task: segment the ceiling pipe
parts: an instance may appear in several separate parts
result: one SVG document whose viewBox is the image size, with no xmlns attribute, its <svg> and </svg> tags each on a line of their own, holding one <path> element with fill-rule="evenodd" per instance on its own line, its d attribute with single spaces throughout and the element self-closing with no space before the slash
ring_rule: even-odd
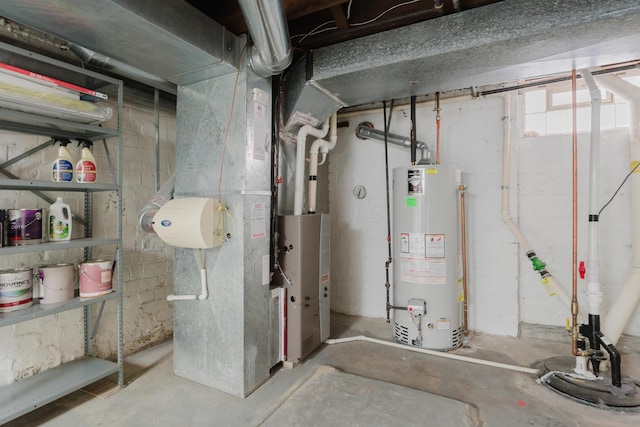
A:
<svg viewBox="0 0 640 427">
<path fill-rule="evenodd" d="M 79 58 L 86 63 L 93 64 L 106 70 L 111 71 L 116 74 L 158 89 L 174 95 L 177 94 L 177 86 L 162 78 L 146 72 L 134 67 L 79 45 L 72 43 L 68 43 L 69 49 Z"/>
<path fill-rule="evenodd" d="M 238 0 L 241 9 L 254 44 L 250 52 L 250 62 L 254 71 L 262 77 L 268 77 L 279 73 L 288 67 L 292 60 L 292 53 L 287 23 L 283 5 L 281 0 Z"/>
<path fill-rule="evenodd" d="M 374 129 L 372 124 L 369 122 L 363 122 L 358 125 L 355 132 L 357 137 L 360 139 L 373 139 L 381 141 L 385 141 L 385 132 L 380 130 Z M 407 148 L 411 148 L 411 138 L 396 134 L 388 133 L 387 136 L 387 140 L 389 143 Z M 426 143 L 418 141 L 416 141 L 416 145 L 417 149 L 421 150 L 421 159 L 418 164 L 431 163 L 431 151 Z"/>
</svg>

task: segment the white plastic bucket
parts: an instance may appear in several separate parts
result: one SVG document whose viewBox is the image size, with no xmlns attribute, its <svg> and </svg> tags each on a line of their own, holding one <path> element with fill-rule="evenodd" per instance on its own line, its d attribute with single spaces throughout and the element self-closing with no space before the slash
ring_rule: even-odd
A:
<svg viewBox="0 0 640 427">
<path fill-rule="evenodd" d="M 112 292 L 112 284 L 113 262 L 112 260 L 99 259 L 101 260 L 93 260 L 82 263 L 78 265 L 79 275 L 79 279 L 80 297 L 93 297 L 107 294 Z"/>
<path fill-rule="evenodd" d="M 19 269 L 4 270 L 0 271 L 0 313 L 17 310 L 31 306 L 33 301 L 33 273 L 31 268 L 17 268 Z"/>
<path fill-rule="evenodd" d="M 41 304 L 49 304 L 62 302 L 70 300 L 74 298 L 74 288 L 76 280 L 75 265 L 64 263 L 62 264 L 45 265 L 38 268 L 39 286 L 39 298 Z"/>
</svg>

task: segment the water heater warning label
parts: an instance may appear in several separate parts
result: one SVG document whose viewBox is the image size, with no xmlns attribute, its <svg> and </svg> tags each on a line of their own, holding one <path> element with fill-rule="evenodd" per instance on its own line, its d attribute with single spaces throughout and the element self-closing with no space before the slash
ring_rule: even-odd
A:
<svg viewBox="0 0 640 427">
<path fill-rule="evenodd" d="M 446 265 L 444 259 L 434 259 L 416 258 L 408 256 L 402 256 L 400 260 L 400 280 L 406 282 L 420 284 L 446 284 Z"/>
<path fill-rule="evenodd" d="M 445 234 L 425 234 L 425 244 L 426 252 L 425 256 L 428 258 L 445 258 Z"/>
</svg>

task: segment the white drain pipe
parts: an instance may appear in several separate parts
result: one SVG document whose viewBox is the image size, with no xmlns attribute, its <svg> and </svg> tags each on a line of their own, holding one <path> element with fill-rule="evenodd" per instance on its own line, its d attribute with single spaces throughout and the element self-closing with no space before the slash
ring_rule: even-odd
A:
<svg viewBox="0 0 640 427">
<path fill-rule="evenodd" d="M 588 252 L 586 269 L 587 275 L 587 295 L 589 314 L 594 315 L 601 315 L 600 310 L 603 300 L 599 272 L 598 234 L 599 230 L 598 213 L 600 208 L 599 204 L 600 158 L 600 128 L 601 106 L 601 93 L 589 70 L 579 70 L 589 90 L 591 98 L 591 124 L 590 147 L 589 188 L 589 213 L 588 236 Z"/>
<path fill-rule="evenodd" d="M 329 141 L 322 139 L 317 139 L 312 145 L 310 151 L 309 176 L 308 191 L 309 204 L 308 213 L 312 214 L 316 212 L 317 174 L 318 165 L 324 164 L 328 152 L 334 148 L 337 142 L 337 111 L 330 116 L 330 134 Z M 322 152 L 322 161 L 318 164 L 318 153 Z"/>
<path fill-rule="evenodd" d="M 517 240 L 519 245 L 531 262 L 534 270 L 540 274 L 542 283 L 545 287 L 550 296 L 557 295 L 570 309 L 571 305 L 571 299 L 554 277 L 546 269 L 545 264 L 537 256 L 532 246 L 521 231 L 513 219 L 510 214 L 510 201 L 509 197 L 511 152 L 511 112 L 510 95 L 503 96 L 503 107 L 504 113 L 503 122 L 503 148 L 502 171 L 502 216 L 503 222 L 509 229 Z"/>
<path fill-rule="evenodd" d="M 632 257 L 632 268 L 618 296 L 610 308 L 602 324 L 601 330 L 612 343 L 616 345 L 623 331 L 633 314 L 640 300 L 640 227 L 638 223 L 640 216 L 640 170 L 636 169 L 629 179 L 631 198 L 631 235 Z M 630 154 L 631 168 L 635 167 L 640 161 L 640 88 L 612 75 L 604 75 L 596 77 L 596 81 L 603 87 L 630 102 L 630 143 L 629 150 Z"/>
<path fill-rule="evenodd" d="M 208 297 L 207 274 L 201 248 L 198 251 L 198 257 L 200 266 L 201 288 L 201 293 L 198 295 L 190 294 L 192 295 L 177 295 L 171 294 L 166 297 L 167 301 L 190 300 L 206 300 Z"/>
<path fill-rule="evenodd" d="M 329 119 L 326 120 L 321 130 L 308 125 L 302 126 L 298 132 L 297 137 L 296 157 L 295 180 L 294 211 L 294 215 L 302 215 L 303 207 L 304 181 L 306 141 L 307 136 L 312 136 L 317 139 L 321 139 L 325 137 L 329 128 Z"/>
<path fill-rule="evenodd" d="M 336 339 L 328 339 L 323 342 L 329 345 L 357 341 L 362 341 L 374 343 L 401 349 L 408 350 L 425 354 L 449 359 L 505 369 L 529 374 L 538 376 L 540 370 L 524 367 L 480 359 L 444 352 L 426 349 L 407 345 L 364 336 L 358 336 Z"/>
</svg>

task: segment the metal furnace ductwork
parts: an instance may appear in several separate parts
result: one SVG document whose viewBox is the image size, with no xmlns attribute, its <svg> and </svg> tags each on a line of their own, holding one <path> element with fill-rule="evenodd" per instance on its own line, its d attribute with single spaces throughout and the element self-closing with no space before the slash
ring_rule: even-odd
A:
<svg viewBox="0 0 640 427">
<path fill-rule="evenodd" d="M 160 8 L 154 0 L 103 0 L 95 3 L 82 0 L 61 0 L 54 2 L 43 0 L 8 0 L 2 2 L 2 16 L 67 41 L 80 58 L 117 74 L 172 93 L 176 90 L 163 80 L 179 85 L 184 85 L 234 72 L 241 49 L 241 39 L 185 2 L 177 0 L 164 0 Z M 269 77 L 285 69 L 291 63 L 291 50 L 285 16 L 281 0 L 240 1 L 255 44 L 251 54 L 251 64 L 260 76 Z"/>
<path fill-rule="evenodd" d="M 239 0 L 238 2 L 246 22 L 254 44 L 250 53 L 250 62 L 255 72 L 262 77 L 268 77 L 280 73 L 291 64 L 292 54 L 287 22 L 283 6 L 281 0 Z"/>
</svg>

